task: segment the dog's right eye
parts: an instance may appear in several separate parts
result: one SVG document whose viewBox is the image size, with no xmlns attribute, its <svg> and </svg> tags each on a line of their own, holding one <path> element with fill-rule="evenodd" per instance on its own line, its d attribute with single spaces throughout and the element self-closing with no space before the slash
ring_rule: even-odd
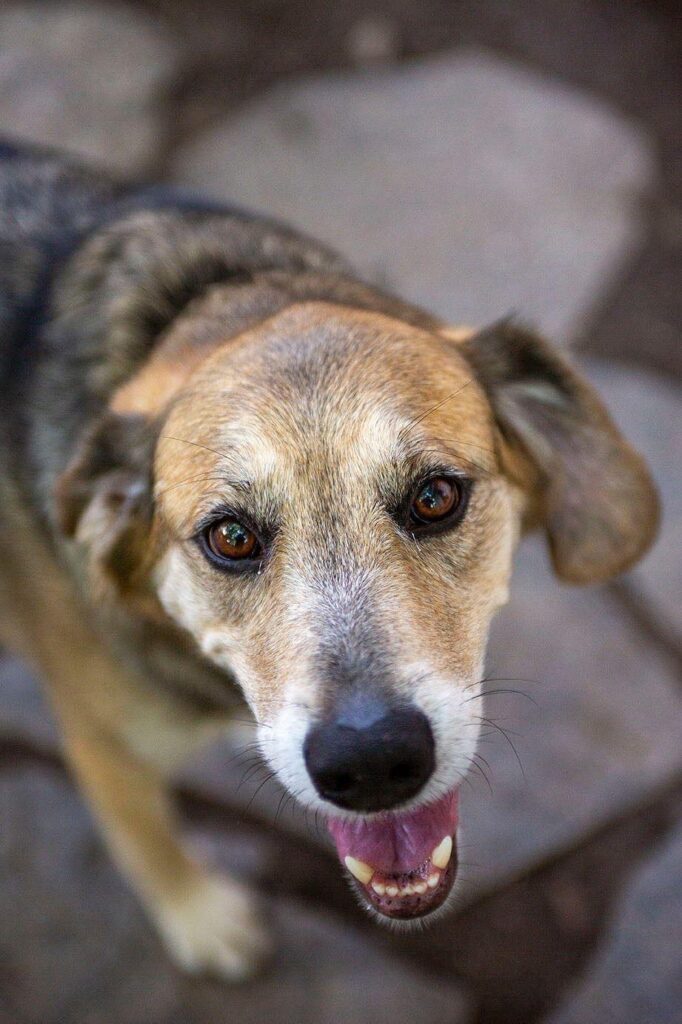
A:
<svg viewBox="0 0 682 1024">
<path fill-rule="evenodd" d="M 232 518 L 226 518 L 212 524 L 205 530 L 204 537 L 209 553 L 216 559 L 224 563 L 231 563 L 257 559 L 261 552 L 261 545 L 255 533 L 239 520 Z"/>
</svg>

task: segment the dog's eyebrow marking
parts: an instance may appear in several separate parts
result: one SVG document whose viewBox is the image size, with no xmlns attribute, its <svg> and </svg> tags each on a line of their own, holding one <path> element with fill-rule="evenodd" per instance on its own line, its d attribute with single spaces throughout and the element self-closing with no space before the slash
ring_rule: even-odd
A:
<svg viewBox="0 0 682 1024">
<path fill-rule="evenodd" d="M 418 456 L 434 456 L 442 458 L 444 453 L 448 454 L 454 459 L 480 472 L 482 476 L 487 476 L 491 475 L 493 471 L 489 468 L 467 457 L 453 448 L 443 445 L 442 447 L 436 448 L 426 448 L 420 449 L 417 453 Z"/>
<path fill-rule="evenodd" d="M 495 470 L 480 463 L 473 458 L 462 453 L 459 447 L 461 445 L 470 445 L 495 457 L 494 449 L 458 438 L 454 439 L 447 439 L 435 436 L 430 436 L 423 438 L 416 437 L 404 442 L 410 456 L 414 460 L 434 458 L 441 464 L 444 456 L 453 459 L 477 470 L 483 475 L 489 475 Z"/>
</svg>

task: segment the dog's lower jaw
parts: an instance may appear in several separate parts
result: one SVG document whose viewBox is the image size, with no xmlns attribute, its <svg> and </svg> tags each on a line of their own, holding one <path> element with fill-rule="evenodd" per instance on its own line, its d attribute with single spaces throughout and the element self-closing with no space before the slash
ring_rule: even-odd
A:
<svg viewBox="0 0 682 1024">
<path fill-rule="evenodd" d="M 340 859 L 347 869 L 364 904 L 378 916 L 394 920 L 408 921 L 426 917 L 442 907 L 451 892 L 457 872 L 458 789 L 454 788 L 439 799 L 405 811 L 392 811 L 354 819 L 329 818 L 328 825 Z"/>
<path fill-rule="evenodd" d="M 412 922 L 422 922 L 443 907 L 451 893 L 457 872 L 457 856 L 452 837 L 445 837 L 453 843 L 453 854 L 444 869 L 436 868 L 430 857 L 413 871 L 400 874 L 388 875 L 373 871 L 370 882 L 364 883 L 354 876 L 351 883 L 368 909 L 373 912 L 377 920 L 384 923 L 401 922 L 405 924 Z"/>
</svg>

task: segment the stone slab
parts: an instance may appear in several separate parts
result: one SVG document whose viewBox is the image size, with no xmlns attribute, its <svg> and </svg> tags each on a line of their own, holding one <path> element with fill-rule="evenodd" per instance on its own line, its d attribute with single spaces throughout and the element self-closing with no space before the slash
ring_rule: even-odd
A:
<svg viewBox="0 0 682 1024">
<path fill-rule="evenodd" d="M 638 203 L 651 187 L 654 163 L 652 144 L 642 130 L 593 97 L 486 52 L 465 50 L 392 68 L 313 78 L 277 86 L 186 146 L 175 159 L 174 179 L 247 207 L 266 210 L 323 239 L 347 255 L 366 276 L 454 321 L 478 324 L 515 312 L 562 340 L 571 337 L 640 237 Z"/>
<path fill-rule="evenodd" d="M 0 132 L 26 141 L 63 148 L 108 170 L 133 175 L 147 172 L 162 142 L 164 126 L 160 107 L 178 67 L 179 57 L 173 42 L 159 24 L 131 5 L 67 1 L 54 4 L 29 3 L 3 5 L 0 15 Z"/>
<path fill-rule="evenodd" d="M 512 583 L 512 600 L 493 624 L 488 664 L 488 691 L 509 688 L 525 692 L 535 703 L 516 693 L 492 693 L 485 701 L 483 714 L 507 731 L 523 766 L 523 773 L 509 741 L 492 726 L 479 747 L 487 762 L 492 793 L 481 777 L 471 776 L 472 788 L 464 787 L 462 815 L 463 859 L 472 865 L 462 871 L 474 891 L 498 881 L 569 843 L 631 806 L 682 768 L 682 691 L 665 654 L 645 642 L 603 589 L 576 589 L 558 584 L 551 575 L 540 540 L 523 544 Z"/>
<path fill-rule="evenodd" d="M 57 749 L 59 741 L 55 720 L 47 704 L 36 678 L 24 663 L 7 654 L 0 654 L 0 741 L 4 738 L 17 739 L 29 742 L 40 748 L 51 750 Z"/>
<path fill-rule="evenodd" d="M 622 895 L 614 915 L 611 927 L 587 974 L 564 999 L 559 1009 L 548 1019 L 547 1024 L 679 1024 L 682 1006 L 682 827 L 650 857 L 636 874 Z"/>
</svg>

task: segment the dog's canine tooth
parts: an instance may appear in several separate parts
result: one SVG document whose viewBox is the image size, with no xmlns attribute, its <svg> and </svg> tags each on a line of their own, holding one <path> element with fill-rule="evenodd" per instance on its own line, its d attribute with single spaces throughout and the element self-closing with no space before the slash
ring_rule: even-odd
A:
<svg viewBox="0 0 682 1024">
<path fill-rule="evenodd" d="M 344 861 L 345 865 L 351 874 L 359 881 L 363 884 L 368 884 L 374 873 L 374 869 L 364 862 L 351 856 L 345 856 Z"/>
<path fill-rule="evenodd" d="M 434 866 L 442 870 L 446 868 L 449 862 L 452 853 L 453 843 L 451 836 L 447 835 L 443 839 L 434 849 L 431 855 L 431 861 Z"/>
</svg>

